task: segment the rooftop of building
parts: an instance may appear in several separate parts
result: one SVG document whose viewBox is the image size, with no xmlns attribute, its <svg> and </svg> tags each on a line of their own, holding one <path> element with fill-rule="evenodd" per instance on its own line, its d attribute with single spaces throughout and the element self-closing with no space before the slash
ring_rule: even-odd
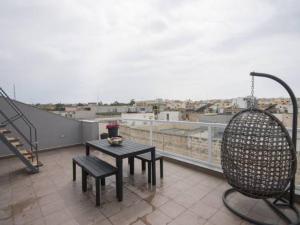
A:
<svg viewBox="0 0 300 225">
<path fill-rule="evenodd" d="M 108 225 L 153 225 L 158 224 L 183 225 L 220 225 L 249 224 L 235 216 L 223 205 L 222 194 L 229 186 L 224 179 L 168 161 L 165 162 L 165 175 L 163 179 L 158 178 L 156 187 L 147 184 L 147 175 L 141 172 L 140 163 L 136 162 L 135 175 L 129 175 L 127 163 L 124 163 L 124 200 L 119 203 L 115 196 L 115 180 L 108 178 L 105 188 L 101 189 L 101 207 L 95 207 L 93 190 L 88 190 L 87 194 L 81 191 L 80 171 L 76 182 L 72 182 L 72 157 L 84 153 L 84 147 L 80 145 L 75 147 L 64 148 L 40 153 L 40 158 L 44 164 L 39 173 L 28 175 L 19 159 L 13 157 L 0 160 L 0 220 L 3 225 L 23 224 L 68 225 L 85 225 L 89 224 Z M 282 220 L 267 207 L 263 201 L 246 198 L 239 194 L 235 194 L 231 200 L 232 204 L 248 215 L 272 224 L 284 224 Z M 113 159 L 98 152 L 92 153 L 113 164 Z"/>
</svg>

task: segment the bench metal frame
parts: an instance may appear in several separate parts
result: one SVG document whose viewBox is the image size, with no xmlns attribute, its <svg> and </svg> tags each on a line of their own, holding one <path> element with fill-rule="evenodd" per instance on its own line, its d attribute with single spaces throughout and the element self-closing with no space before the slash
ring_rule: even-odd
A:
<svg viewBox="0 0 300 225">
<path fill-rule="evenodd" d="M 146 167 L 146 163 L 147 161 L 148 175 L 148 183 L 151 183 L 151 178 L 152 176 L 151 171 L 152 165 L 152 161 L 143 157 L 142 155 L 137 155 L 139 156 L 134 157 L 141 160 L 141 163 L 142 171 L 145 171 Z M 160 162 L 160 178 L 163 178 L 163 156 L 160 156 L 155 159 L 155 162 L 159 160 Z"/>
<path fill-rule="evenodd" d="M 101 181 L 101 186 L 105 186 L 105 178 L 109 176 L 116 175 L 117 175 L 117 171 L 116 167 L 114 172 L 104 174 L 101 176 L 97 176 L 90 171 L 82 164 L 77 161 L 76 162 L 76 158 L 73 158 L 72 162 L 73 166 L 73 181 L 77 180 L 76 179 L 76 163 L 80 168 L 81 166 L 82 174 L 82 191 L 85 192 L 87 191 L 87 175 L 89 175 L 95 178 L 96 194 L 96 206 L 100 206 L 100 179 Z M 108 163 L 97 158 L 97 160 L 101 161 L 106 164 L 108 164 Z M 116 188 L 116 195 L 118 195 L 118 187 L 117 187 Z M 117 183 L 116 181 L 117 185 L 118 186 L 118 181 Z M 87 156 L 85 157 L 89 157 L 91 156 Z M 117 177 L 116 180 L 117 181 Z"/>
</svg>

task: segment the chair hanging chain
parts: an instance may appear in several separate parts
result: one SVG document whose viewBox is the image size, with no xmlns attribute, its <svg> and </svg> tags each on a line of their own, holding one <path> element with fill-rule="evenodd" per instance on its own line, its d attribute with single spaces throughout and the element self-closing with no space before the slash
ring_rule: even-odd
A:
<svg viewBox="0 0 300 225">
<path fill-rule="evenodd" d="M 255 103 L 254 90 L 254 76 L 252 76 L 251 83 L 251 99 L 250 108 L 254 108 L 255 107 Z"/>
</svg>

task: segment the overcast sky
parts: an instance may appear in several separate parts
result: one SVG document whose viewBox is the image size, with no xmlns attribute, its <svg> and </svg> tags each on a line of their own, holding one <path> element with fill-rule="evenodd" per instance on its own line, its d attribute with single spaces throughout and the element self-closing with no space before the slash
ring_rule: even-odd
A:
<svg viewBox="0 0 300 225">
<path fill-rule="evenodd" d="M 248 95 L 250 91 L 250 81 L 249 72 L 254 71 L 278 75 L 291 85 L 298 97 L 300 96 L 300 1 L 253 0 L 244 1 L 180 0 L 111 0 L 107 1 L 91 0 L 76 1 L 72 0 L 19 0 L 2 0 L 0 6 L 0 85 L 11 95 L 15 83 L 17 99 L 28 103 L 104 101 L 103 102 L 138 100 L 158 98 L 177 99 L 191 99 L 195 100 L 217 98 L 229 98 Z M 287 96 L 283 90 L 272 81 L 256 79 L 256 96 L 261 97 L 270 97 Z"/>
</svg>

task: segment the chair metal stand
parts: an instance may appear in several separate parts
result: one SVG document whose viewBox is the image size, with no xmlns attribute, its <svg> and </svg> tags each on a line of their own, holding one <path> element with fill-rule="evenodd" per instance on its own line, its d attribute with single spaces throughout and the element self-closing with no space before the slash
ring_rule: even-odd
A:
<svg viewBox="0 0 300 225">
<path fill-rule="evenodd" d="M 294 204 L 290 205 L 288 201 L 286 199 L 282 198 L 275 199 L 272 203 L 270 200 L 264 199 L 264 201 L 274 212 L 276 214 L 288 224 L 291 225 L 295 225 L 300 224 L 300 216 L 299 212 L 295 206 L 294 205 Z M 227 209 L 228 209 L 233 213 L 239 217 L 251 223 L 258 225 L 274 225 L 272 224 L 266 223 L 252 218 L 247 216 L 235 209 L 229 204 L 228 197 L 231 194 L 238 192 L 238 191 L 233 188 L 230 188 L 224 192 L 222 199 L 223 199 L 223 202 Z M 294 213 L 296 217 L 296 221 L 292 221 L 292 219 L 283 212 L 282 209 L 289 209 L 294 212 Z M 279 201 L 282 201 L 283 203 L 278 204 Z"/>
</svg>

